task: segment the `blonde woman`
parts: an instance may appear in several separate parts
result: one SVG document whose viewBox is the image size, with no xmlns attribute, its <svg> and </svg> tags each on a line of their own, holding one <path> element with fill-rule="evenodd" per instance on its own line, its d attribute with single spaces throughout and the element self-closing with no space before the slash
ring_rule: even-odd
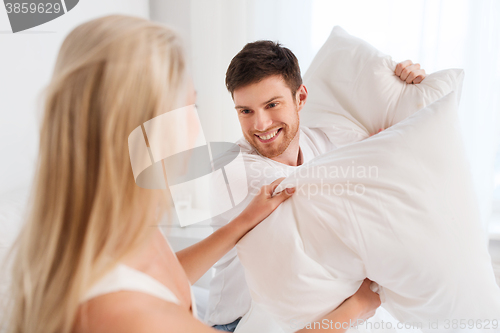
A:
<svg viewBox="0 0 500 333">
<path fill-rule="evenodd" d="M 61 47 L 51 82 L 47 90 L 41 131 L 39 159 L 28 220 L 14 247 L 15 253 L 12 290 L 13 301 L 9 308 L 9 333 L 123 332 L 217 332 L 198 320 L 190 286 L 200 277 L 242 237 L 292 194 L 285 191 L 273 197 L 271 193 L 281 180 L 264 187 L 242 214 L 201 242 L 175 254 L 156 226 L 161 212 L 169 209 L 161 190 L 145 190 L 135 184 L 128 154 L 128 135 L 139 125 L 165 112 L 194 103 L 194 97 L 179 39 L 171 29 L 142 19 L 123 16 L 108 16 L 82 24 L 70 33 Z M 379 296 L 371 291 L 366 280 L 358 292 L 325 318 L 338 321 L 370 317 L 380 303 Z"/>
</svg>

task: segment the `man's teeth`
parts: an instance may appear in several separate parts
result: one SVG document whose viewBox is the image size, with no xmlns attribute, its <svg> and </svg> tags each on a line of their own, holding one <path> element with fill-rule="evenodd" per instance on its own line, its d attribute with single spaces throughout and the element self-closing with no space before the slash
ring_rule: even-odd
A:
<svg viewBox="0 0 500 333">
<path fill-rule="evenodd" d="M 261 138 L 263 140 L 268 140 L 274 137 L 277 133 L 279 129 L 265 136 L 259 136 L 259 138 Z"/>
</svg>

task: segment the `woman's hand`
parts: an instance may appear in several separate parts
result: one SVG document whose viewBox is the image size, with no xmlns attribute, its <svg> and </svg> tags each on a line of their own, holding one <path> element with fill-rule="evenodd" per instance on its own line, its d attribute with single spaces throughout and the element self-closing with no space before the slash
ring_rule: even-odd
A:
<svg viewBox="0 0 500 333">
<path fill-rule="evenodd" d="M 250 230 L 258 224 L 269 215 L 280 204 L 291 196 L 296 190 L 292 189 L 285 190 L 271 198 L 272 193 L 284 178 L 280 178 L 268 185 L 262 187 L 259 192 L 241 214 L 227 224 L 218 229 L 205 239 L 189 247 L 177 252 L 176 254 L 192 285 L 211 267 L 225 254 Z"/>
<path fill-rule="evenodd" d="M 420 83 L 426 76 L 425 70 L 421 69 L 419 64 L 413 64 L 411 60 L 406 60 L 396 65 L 395 74 L 402 80 L 409 84 L 413 83 L 416 84 Z"/>
<path fill-rule="evenodd" d="M 264 185 L 250 203 L 243 211 L 240 215 L 248 226 L 251 229 L 257 225 L 268 216 L 284 201 L 290 197 L 295 192 L 295 188 L 287 188 L 281 192 L 272 197 L 272 193 L 285 177 L 276 180 L 268 185 Z"/>
<path fill-rule="evenodd" d="M 381 304 L 380 296 L 376 293 L 371 290 L 370 287 L 372 281 L 367 278 L 365 279 L 360 287 L 357 292 L 350 297 L 345 300 L 340 306 L 346 303 L 355 309 L 355 313 L 358 313 L 358 319 L 366 320 L 371 317 L 375 314 L 376 310 Z"/>
</svg>

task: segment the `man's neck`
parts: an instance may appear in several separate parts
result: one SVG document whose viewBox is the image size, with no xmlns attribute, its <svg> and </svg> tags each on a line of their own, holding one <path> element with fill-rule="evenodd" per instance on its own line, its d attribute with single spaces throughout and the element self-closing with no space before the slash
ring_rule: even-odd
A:
<svg viewBox="0 0 500 333">
<path fill-rule="evenodd" d="M 303 162 L 303 156 L 299 144 L 299 132 L 298 130 L 295 136 L 287 148 L 283 153 L 276 157 L 272 158 L 272 160 L 291 166 L 300 166 Z"/>
</svg>

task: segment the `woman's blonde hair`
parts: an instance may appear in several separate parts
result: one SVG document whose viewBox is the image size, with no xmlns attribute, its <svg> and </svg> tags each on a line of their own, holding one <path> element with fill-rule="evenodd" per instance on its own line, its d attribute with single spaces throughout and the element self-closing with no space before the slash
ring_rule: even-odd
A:
<svg viewBox="0 0 500 333">
<path fill-rule="evenodd" d="M 14 246 L 12 300 L 8 333 L 70 332 L 81 297 L 89 287 L 115 266 L 118 261 L 135 249 L 145 240 L 148 227 L 154 223 L 157 214 L 159 191 L 142 189 L 135 184 L 128 151 L 128 136 L 138 126 L 160 114 L 186 105 L 187 84 L 185 60 L 180 42 L 175 32 L 167 27 L 139 18 L 115 15 L 92 20 L 79 26 L 68 35 L 61 47 L 51 82 L 46 91 L 43 121 L 41 129 L 39 157 L 28 220 Z"/>
</svg>

